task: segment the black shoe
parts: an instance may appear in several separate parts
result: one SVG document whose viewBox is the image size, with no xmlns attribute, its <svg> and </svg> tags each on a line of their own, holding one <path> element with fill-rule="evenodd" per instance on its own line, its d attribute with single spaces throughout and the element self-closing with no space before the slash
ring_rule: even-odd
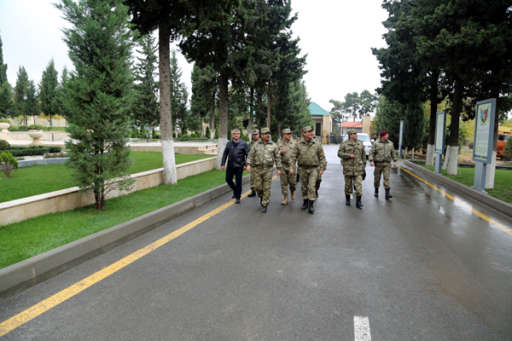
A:
<svg viewBox="0 0 512 341">
<path fill-rule="evenodd" d="M 388 188 L 389 189 L 385 189 L 385 200 L 388 200 L 393 197 L 392 196 L 390 193 L 390 189 Z"/>
<path fill-rule="evenodd" d="M 357 196 L 356 199 L 356 208 L 361 209 L 363 208 L 363 205 L 361 201 L 361 196 Z"/>
<path fill-rule="evenodd" d="M 267 206 L 262 206 L 261 209 L 262 214 L 263 213 L 267 213 Z"/>
<path fill-rule="evenodd" d="M 235 204 L 240 204 L 240 199 L 236 199 Z"/>
<path fill-rule="evenodd" d="M 247 196 L 250 197 L 255 197 L 256 196 L 256 192 L 253 190 L 251 190 L 251 193 Z"/>
<path fill-rule="evenodd" d="M 308 208 L 308 204 L 309 200 L 308 199 L 304 199 L 303 202 L 303 204 L 301 208 L 302 209 L 304 210 Z"/>
<path fill-rule="evenodd" d="M 236 197 L 233 193 L 232 198 L 233 199 L 237 198 Z"/>
<path fill-rule="evenodd" d="M 351 204 L 350 205 L 350 201 L 351 197 L 350 199 L 351 196 L 348 194 L 346 194 L 346 206 L 350 206 Z"/>
<path fill-rule="evenodd" d="M 309 200 L 308 203 L 308 211 L 310 214 L 314 214 L 314 200 Z"/>
<path fill-rule="evenodd" d="M 375 190 L 374 196 L 377 198 L 378 198 L 379 191 L 377 187 Z"/>
</svg>

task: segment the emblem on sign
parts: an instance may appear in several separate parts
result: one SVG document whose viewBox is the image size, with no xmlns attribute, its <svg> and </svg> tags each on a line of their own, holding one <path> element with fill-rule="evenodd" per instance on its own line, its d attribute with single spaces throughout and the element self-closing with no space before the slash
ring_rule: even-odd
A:
<svg viewBox="0 0 512 341">
<path fill-rule="evenodd" d="M 486 108 L 481 110 L 481 123 L 484 124 L 487 122 L 488 118 L 488 108 Z"/>
</svg>

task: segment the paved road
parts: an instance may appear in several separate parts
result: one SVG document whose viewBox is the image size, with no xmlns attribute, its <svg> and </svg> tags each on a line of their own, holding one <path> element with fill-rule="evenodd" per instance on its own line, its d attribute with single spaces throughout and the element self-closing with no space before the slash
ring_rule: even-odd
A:
<svg viewBox="0 0 512 341">
<path fill-rule="evenodd" d="M 279 181 L 274 181 L 271 207 L 266 215 L 259 213 L 256 199 L 244 198 L 240 206 L 230 206 L 181 236 L 5 335 L 5 340 L 352 340 L 370 340 L 387 340 L 512 340 L 512 245 L 511 222 L 493 212 L 472 206 L 502 223 L 506 228 L 501 230 L 475 215 L 463 204 L 452 201 L 402 172 L 392 174 L 393 199 L 389 202 L 373 197 L 371 168 L 364 184 L 364 210 L 344 206 L 343 182 L 335 146 L 327 146 L 326 151 L 329 163 L 314 216 L 300 210 L 300 198 L 287 207 L 280 207 Z M 59 275 L 11 297 L 0 299 L 0 322 L 5 320 L 140 248 L 175 230 L 230 200 L 230 195 L 191 212 L 104 254 L 89 260 Z"/>
</svg>

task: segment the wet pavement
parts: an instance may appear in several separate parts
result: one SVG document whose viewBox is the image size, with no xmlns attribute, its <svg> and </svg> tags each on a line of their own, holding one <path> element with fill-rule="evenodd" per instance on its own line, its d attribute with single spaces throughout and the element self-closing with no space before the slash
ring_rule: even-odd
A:
<svg viewBox="0 0 512 341">
<path fill-rule="evenodd" d="M 329 168 L 324 175 L 316 212 L 313 216 L 300 209 L 301 195 L 287 207 L 281 207 L 279 181 L 275 179 L 272 189 L 272 202 L 266 215 L 259 213 L 257 199 L 245 197 L 240 205 L 230 206 L 181 236 L 4 336 L 5 340 L 364 340 L 360 335 L 359 317 L 367 318 L 372 340 L 512 340 L 512 232 L 512 224 L 507 218 L 475 204 L 453 201 L 401 171 L 392 172 L 391 180 L 393 199 L 389 201 L 373 198 L 373 176 L 371 167 L 367 167 L 368 176 L 364 183 L 363 210 L 344 206 L 343 180 L 335 146 L 325 146 Z M 156 229 L 20 293 L 0 300 L 0 321 L 3 321 L 125 256 L 164 236 L 230 200 L 227 195 L 169 222 Z M 473 213 L 468 206 L 501 223 L 506 229 L 500 229 Z"/>
</svg>

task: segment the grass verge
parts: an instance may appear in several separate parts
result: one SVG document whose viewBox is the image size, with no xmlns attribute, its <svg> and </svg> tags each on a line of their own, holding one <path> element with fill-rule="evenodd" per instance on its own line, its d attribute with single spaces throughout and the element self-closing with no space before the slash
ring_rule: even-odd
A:
<svg viewBox="0 0 512 341">
<path fill-rule="evenodd" d="M 179 181 L 177 185 L 164 185 L 136 192 L 123 196 L 107 200 L 105 210 L 101 211 L 96 210 L 94 206 L 90 206 L 69 211 L 47 215 L 0 227 L 0 269 L 5 267 L 97 232 L 174 203 L 222 184 L 225 182 L 225 172 L 214 170 L 197 175 L 188 177 Z"/>
<path fill-rule="evenodd" d="M 495 188 L 487 190 L 488 194 L 496 198 L 506 202 L 512 204 L 512 170 L 498 169 L 497 168 L 495 176 Z M 442 170 L 442 175 L 470 187 L 474 186 L 474 168 L 458 167 L 458 175 L 448 175 L 446 170 Z M 430 166 L 422 165 L 424 167 L 434 172 L 434 167 Z"/>
<path fill-rule="evenodd" d="M 0 171 L 0 202 L 8 201 L 67 188 L 72 187 L 77 185 L 73 178 L 73 171 L 65 164 L 60 164 L 56 165 L 36 166 L 17 169 L 12 173 L 10 178 L 5 178 L 4 174 Z M 149 170 L 162 168 L 162 154 L 158 152 L 131 152 L 129 157 L 133 160 L 128 173 L 132 174 Z M 201 159 L 212 157 L 212 155 L 192 155 L 176 154 L 176 163 L 179 164 Z"/>
</svg>

